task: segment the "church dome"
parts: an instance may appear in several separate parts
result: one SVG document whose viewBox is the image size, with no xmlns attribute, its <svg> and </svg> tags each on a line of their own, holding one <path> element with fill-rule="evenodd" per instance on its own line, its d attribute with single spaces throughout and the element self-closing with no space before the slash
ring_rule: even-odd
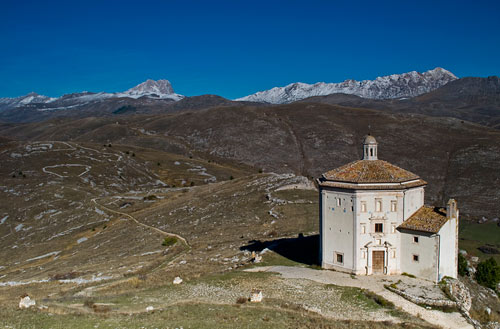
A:
<svg viewBox="0 0 500 329">
<path fill-rule="evenodd" d="M 375 144 L 376 146 L 377 142 L 376 139 L 372 136 L 371 135 L 367 135 L 364 140 L 363 144 L 373 144 L 371 145 Z"/>
<path fill-rule="evenodd" d="M 378 144 L 375 138 L 368 134 L 363 141 L 363 159 L 352 162 L 327 172 L 323 174 L 319 181 L 320 185 L 332 187 L 354 189 L 406 189 L 411 187 L 422 186 L 428 184 L 415 174 L 383 160 L 378 160 L 377 153 Z"/>
</svg>

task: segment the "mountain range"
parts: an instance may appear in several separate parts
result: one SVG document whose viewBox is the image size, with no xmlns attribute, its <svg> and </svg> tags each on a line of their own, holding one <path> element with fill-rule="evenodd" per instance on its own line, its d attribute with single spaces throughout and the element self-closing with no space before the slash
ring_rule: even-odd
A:
<svg viewBox="0 0 500 329">
<path fill-rule="evenodd" d="M 314 96 L 321 96 L 339 93 L 349 94 L 371 99 L 391 99 L 407 97 L 414 97 L 429 92 L 442 86 L 450 82 L 458 79 L 454 74 L 440 67 L 421 73 L 414 71 L 406 73 L 379 77 L 374 80 L 365 80 L 361 81 L 351 80 L 346 80 L 340 83 L 328 83 L 320 82 L 313 84 L 308 84 L 299 82 L 290 84 L 284 87 L 276 87 L 269 90 L 263 91 L 237 99 L 241 101 L 247 101 L 262 102 L 274 104 L 280 104 L 289 103 Z"/>
<path fill-rule="evenodd" d="M 311 85 L 296 83 L 282 88 L 278 87 L 234 100 L 230 100 L 216 95 L 204 95 L 188 97 L 175 93 L 169 80 L 148 80 L 124 92 L 111 93 L 101 92 L 97 93 L 85 92 L 69 94 L 54 98 L 31 93 L 25 96 L 14 98 L 0 98 L 0 122 L 34 122 L 63 117 L 82 118 L 92 116 L 143 114 L 157 114 L 199 110 L 213 107 L 272 106 L 294 102 L 305 103 L 324 103 L 359 108 L 375 109 L 395 113 L 414 113 L 440 117 L 452 117 L 500 129 L 500 79 L 495 76 L 484 78 L 471 77 L 459 78 L 445 69 L 436 68 L 423 73 L 410 72 L 361 81 L 348 80 L 341 83 L 318 83 Z"/>
<path fill-rule="evenodd" d="M 111 98 L 130 98 L 137 99 L 142 97 L 159 100 L 166 100 L 177 101 L 183 99 L 185 96 L 174 93 L 171 83 L 167 80 L 158 80 L 156 81 L 148 79 L 148 80 L 138 85 L 123 92 L 113 93 L 100 92 L 96 93 L 86 91 L 78 93 L 67 94 L 57 98 L 40 95 L 34 92 L 27 94 L 27 95 L 14 98 L 0 98 L 0 111 L 23 107 L 35 107 L 41 111 L 45 111 L 58 110 L 78 107 Z"/>
</svg>

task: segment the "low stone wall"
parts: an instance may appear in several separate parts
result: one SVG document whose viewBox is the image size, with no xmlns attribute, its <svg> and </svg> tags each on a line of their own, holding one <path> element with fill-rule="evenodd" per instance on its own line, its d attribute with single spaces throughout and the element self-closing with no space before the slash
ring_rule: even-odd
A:
<svg viewBox="0 0 500 329">
<path fill-rule="evenodd" d="M 414 296 L 398 289 L 390 286 L 386 286 L 387 289 L 393 292 L 414 303 L 419 305 L 423 304 L 431 306 L 440 307 L 458 307 L 458 304 L 454 301 L 442 299 L 433 299 L 425 298 L 417 296 Z"/>
</svg>

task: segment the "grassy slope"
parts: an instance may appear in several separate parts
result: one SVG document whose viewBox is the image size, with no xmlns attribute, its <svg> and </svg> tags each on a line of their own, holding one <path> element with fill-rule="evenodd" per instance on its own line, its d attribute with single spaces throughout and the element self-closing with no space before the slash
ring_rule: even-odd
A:
<svg viewBox="0 0 500 329">
<path fill-rule="evenodd" d="M 487 244 L 492 246 L 497 249 L 500 249 L 500 228 L 497 222 L 490 221 L 483 224 L 478 224 L 477 222 L 465 221 L 460 221 L 460 231 L 459 235 L 460 239 L 459 243 L 459 247 L 467 251 L 470 255 L 479 257 L 482 260 L 492 257 L 500 264 L 500 254 L 485 254 L 476 248 Z"/>
</svg>

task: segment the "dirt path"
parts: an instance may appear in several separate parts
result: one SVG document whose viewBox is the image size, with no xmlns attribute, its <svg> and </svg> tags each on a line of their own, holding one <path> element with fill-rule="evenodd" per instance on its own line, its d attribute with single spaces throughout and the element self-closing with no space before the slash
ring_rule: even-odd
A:
<svg viewBox="0 0 500 329">
<path fill-rule="evenodd" d="M 283 266 L 269 266 L 265 267 L 258 267 L 246 270 L 252 272 L 275 272 L 281 274 L 284 278 L 303 279 L 307 279 L 326 284 L 333 284 L 341 286 L 348 286 L 366 289 L 371 291 L 383 297 L 392 302 L 406 312 L 414 316 L 420 317 L 433 325 L 444 328 L 461 329 L 473 329 L 473 326 L 466 321 L 459 312 L 447 313 L 435 310 L 429 310 L 415 304 L 384 288 L 384 284 L 388 284 L 390 280 L 395 282 L 399 280 L 416 282 L 421 280 L 417 279 L 413 279 L 403 276 L 362 276 L 352 277 L 348 274 L 333 271 L 323 270 L 316 270 L 308 268 Z M 428 281 L 422 281 L 422 284 L 428 285 Z"/>
<path fill-rule="evenodd" d="M 124 216 L 130 219 L 139 225 L 155 231 L 163 235 L 175 237 L 180 240 L 190 249 L 191 247 L 185 238 L 177 234 L 169 232 L 164 231 L 155 227 L 145 224 L 139 221 L 134 217 L 126 213 L 121 212 L 113 210 L 105 206 L 100 204 L 96 201 L 97 199 L 98 198 L 94 198 L 90 200 L 100 208 L 102 208 L 109 212 L 120 215 L 120 216 Z"/>
</svg>

